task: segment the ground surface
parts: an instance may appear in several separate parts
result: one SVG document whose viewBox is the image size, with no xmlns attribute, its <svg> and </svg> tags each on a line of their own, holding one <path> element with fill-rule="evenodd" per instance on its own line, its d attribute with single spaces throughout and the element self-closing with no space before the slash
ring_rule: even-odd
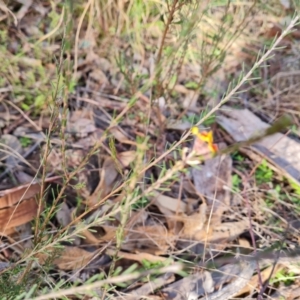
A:
<svg viewBox="0 0 300 300">
<path fill-rule="evenodd" d="M 300 102 L 299 97 L 300 84 L 298 7 L 287 1 L 262 2 L 190 1 L 44 1 L 25 0 L 0 2 L 0 127 L 1 133 L 0 156 L 0 292 L 2 299 L 141 299 L 224 299 L 239 298 L 299 299 L 299 273 L 300 189 L 298 173 L 298 149 Z M 281 124 L 274 127 L 277 134 L 265 139 L 267 124 Z M 275 135 L 281 138 L 271 148 L 268 143 Z M 260 134 L 256 141 L 247 139 L 253 134 Z M 279 121 L 286 113 L 289 121 Z"/>
</svg>

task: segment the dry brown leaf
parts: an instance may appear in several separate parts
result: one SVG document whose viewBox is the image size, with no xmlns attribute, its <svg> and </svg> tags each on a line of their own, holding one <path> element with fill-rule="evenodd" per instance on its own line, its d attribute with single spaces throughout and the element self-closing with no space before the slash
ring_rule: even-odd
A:
<svg viewBox="0 0 300 300">
<path fill-rule="evenodd" d="M 0 191 L 0 208 L 10 207 L 11 206 L 23 200 L 29 199 L 29 198 L 33 197 L 39 193 L 41 189 L 41 184 L 39 183 L 29 183 L 11 189 L 3 190 L 5 191 Z M 55 177 L 50 177 L 45 179 L 45 183 L 52 182 L 61 178 L 58 176 L 53 176 Z"/>
<path fill-rule="evenodd" d="M 168 209 L 163 206 L 160 206 L 159 209 L 160 211 L 164 216 L 166 220 L 168 229 L 170 234 L 177 235 L 179 234 L 183 227 L 182 217 L 181 216 L 182 214 L 177 215 L 172 211 Z"/>
<path fill-rule="evenodd" d="M 109 157 L 105 160 L 102 168 L 100 177 L 100 181 L 97 187 L 91 196 L 89 196 L 86 200 L 87 205 L 92 206 L 100 202 L 102 198 L 103 198 L 110 193 L 114 185 L 117 185 L 117 178 L 119 174 L 119 172 L 116 167 L 115 160 Z"/>
<path fill-rule="evenodd" d="M 109 242 L 110 242 L 116 238 L 117 227 L 107 226 L 101 226 L 105 231 L 105 235 L 100 238 L 99 237 L 99 241 L 104 242 L 102 241 Z M 127 236 L 127 230 L 124 230 L 124 236 Z"/>
<path fill-rule="evenodd" d="M 35 183 L 31 185 L 27 184 L 14 188 L 3 191 L 0 192 L 0 208 L 3 208 L 10 207 L 19 202 L 33 197 L 38 194 L 41 190 L 41 187 L 39 183 Z"/>
<path fill-rule="evenodd" d="M 22 225 L 30 221 L 37 216 L 38 207 L 37 200 L 35 196 L 38 195 L 41 189 L 40 183 L 30 183 L 11 189 L 6 190 L 0 192 L 0 210 L 0 231 L 8 233 L 11 232 L 14 227 Z M 56 180 L 60 178 L 59 176 L 56 176 L 45 179 L 45 184 Z"/>
<path fill-rule="evenodd" d="M 128 144 L 136 146 L 136 142 L 130 141 L 127 137 L 122 131 L 121 133 L 121 130 L 116 127 L 110 129 L 110 133 L 113 135 L 116 140 L 123 144 Z"/>
<path fill-rule="evenodd" d="M 94 257 L 95 256 L 95 252 L 89 252 L 80 248 L 77 247 L 65 246 L 62 250 L 58 249 L 48 249 L 48 250 L 50 254 L 57 251 L 57 255 L 58 257 L 54 259 L 53 263 L 60 269 L 65 270 L 75 270 L 84 267 L 90 263 Z M 39 253 L 37 256 L 38 259 L 40 264 L 44 264 L 49 257 L 49 254 L 43 253 Z"/>
<path fill-rule="evenodd" d="M 167 209 L 173 212 L 181 213 L 185 213 L 186 211 L 186 204 L 182 201 L 178 199 L 173 198 L 168 196 L 163 195 L 157 192 L 154 192 L 154 200 L 153 204 L 155 204 L 159 209 L 162 207 Z"/>
<path fill-rule="evenodd" d="M 0 231 L 5 233 L 7 228 L 8 229 L 18 226 L 22 225 L 32 220 L 37 216 L 38 206 L 36 198 L 32 198 L 27 200 L 23 201 L 19 204 L 6 208 L 0 210 Z"/>
<path fill-rule="evenodd" d="M 117 186 L 117 178 L 122 168 L 127 167 L 130 163 L 134 161 L 136 155 L 135 151 L 125 151 L 127 152 L 122 152 L 117 155 L 117 160 L 110 157 L 106 158 L 103 164 L 100 177 L 100 181 L 97 187 L 91 196 L 89 196 L 86 202 L 90 207 L 96 204 L 103 198 L 109 194 L 112 190 L 114 186 Z"/>
<path fill-rule="evenodd" d="M 159 224 L 151 226 L 137 226 L 131 230 L 126 234 L 126 239 L 122 245 L 122 249 L 132 251 L 139 251 L 139 249 L 143 249 L 143 252 L 158 254 L 164 254 L 170 246 L 174 241 L 174 237 L 170 235 L 165 227 Z"/>
<path fill-rule="evenodd" d="M 251 249 L 251 245 L 249 241 L 250 240 L 248 240 L 244 238 L 239 238 L 238 241 L 238 243 L 241 249 L 242 248 Z"/>
<path fill-rule="evenodd" d="M 181 237 L 182 236 L 189 239 L 191 238 L 195 238 L 196 235 L 200 232 L 205 232 L 206 234 L 206 228 L 204 228 L 207 219 L 206 215 L 206 211 L 207 209 L 206 204 L 203 203 L 199 208 L 198 212 L 194 213 L 194 214 L 189 216 L 185 215 L 182 215 L 181 220 L 184 224 L 183 229 L 181 233 Z"/>
<path fill-rule="evenodd" d="M 230 239 L 231 240 L 235 238 L 246 231 L 248 228 L 248 223 L 245 221 L 241 221 L 237 222 L 231 222 L 223 223 L 217 226 L 209 226 L 208 233 L 206 227 L 194 233 L 193 238 L 198 241 L 203 241 L 207 240 L 209 242 L 222 240 L 226 240 Z"/>
<path fill-rule="evenodd" d="M 80 233 L 80 235 L 84 237 L 84 243 L 86 244 L 93 245 L 97 245 L 102 241 L 98 239 L 93 233 L 88 230 L 82 230 Z"/>
<path fill-rule="evenodd" d="M 122 166 L 123 167 L 127 167 L 135 160 L 136 156 L 136 151 L 125 151 L 118 154 L 117 153 L 117 158 L 120 163 Z"/>
<path fill-rule="evenodd" d="M 215 241 L 225 239 L 234 239 L 245 231 L 246 231 L 248 227 L 248 223 L 246 221 L 222 223 L 218 225 L 214 224 L 208 224 L 209 219 L 207 217 L 207 208 L 205 204 L 199 206 L 199 211 L 189 216 L 185 215 L 181 215 L 181 220 L 184 224 L 182 232 L 180 233 L 181 237 L 195 240 L 200 242 L 207 241 Z"/>
</svg>

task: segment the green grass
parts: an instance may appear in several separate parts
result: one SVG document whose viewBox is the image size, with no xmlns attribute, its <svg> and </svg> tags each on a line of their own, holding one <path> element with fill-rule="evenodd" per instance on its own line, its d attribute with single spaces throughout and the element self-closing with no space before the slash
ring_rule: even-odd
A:
<svg viewBox="0 0 300 300">
<path fill-rule="evenodd" d="M 240 192 L 241 184 L 242 184 L 242 180 L 239 175 L 235 174 L 233 174 L 232 177 L 232 187 L 234 192 Z"/>
<path fill-rule="evenodd" d="M 267 161 L 265 160 L 263 160 L 261 164 L 258 167 L 255 172 L 255 177 L 257 184 L 259 184 L 268 183 L 272 181 L 274 175 L 272 170 L 269 166 Z"/>
<path fill-rule="evenodd" d="M 25 137 L 21 137 L 20 140 L 20 142 L 23 148 L 27 147 L 28 146 L 32 143 L 32 139 Z"/>
<path fill-rule="evenodd" d="M 183 117 L 183 121 L 187 121 L 187 122 L 191 123 L 191 127 L 196 124 L 200 122 L 209 112 L 209 109 L 205 109 L 201 111 L 200 115 L 195 115 L 195 114 Z M 202 125 L 207 127 L 213 125 L 211 124 L 215 124 L 216 118 L 215 114 L 211 114 L 202 124 Z"/>
<path fill-rule="evenodd" d="M 297 276 L 294 272 L 285 270 L 279 270 L 275 275 L 270 281 L 270 283 L 274 284 L 275 283 L 282 283 L 286 286 L 289 286 L 293 284 L 297 278 Z"/>
</svg>

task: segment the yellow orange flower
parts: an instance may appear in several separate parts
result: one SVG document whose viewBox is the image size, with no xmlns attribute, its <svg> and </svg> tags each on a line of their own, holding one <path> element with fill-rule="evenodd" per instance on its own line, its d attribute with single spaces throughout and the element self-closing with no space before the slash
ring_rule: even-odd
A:
<svg viewBox="0 0 300 300">
<path fill-rule="evenodd" d="M 196 127 L 192 127 L 191 131 L 193 135 L 195 135 L 198 139 L 207 143 L 209 149 L 212 153 L 216 153 L 218 150 L 218 149 L 217 145 L 213 143 L 213 132 L 211 131 L 205 132 L 207 131 L 200 132 L 199 128 L 195 126 Z"/>
</svg>

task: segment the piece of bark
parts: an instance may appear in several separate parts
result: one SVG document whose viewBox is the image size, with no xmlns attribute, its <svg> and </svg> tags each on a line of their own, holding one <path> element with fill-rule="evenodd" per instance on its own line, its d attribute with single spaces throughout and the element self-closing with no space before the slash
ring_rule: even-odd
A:
<svg viewBox="0 0 300 300">
<path fill-rule="evenodd" d="M 285 176 L 300 183 L 300 144 L 294 140 L 281 133 L 276 133 L 267 137 L 249 146 L 250 149 L 258 154 L 276 167 Z M 236 142 L 245 141 L 254 136 L 263 132 L 270 127 L 268 124 L 262 121 L 248 109 L 234 109 L 223 106 L 223 109 L 217 117 L 217 121 L 232 137 Z"/>
</svg>

